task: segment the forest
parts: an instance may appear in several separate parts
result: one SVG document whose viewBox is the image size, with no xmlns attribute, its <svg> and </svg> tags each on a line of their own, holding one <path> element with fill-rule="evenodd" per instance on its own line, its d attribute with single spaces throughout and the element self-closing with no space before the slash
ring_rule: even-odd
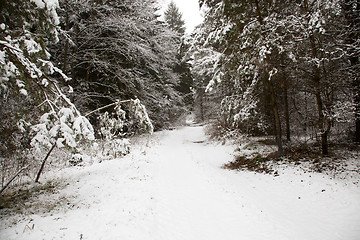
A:
<svg viewBox="0 0 360 240">
<path fill-rule="evenodd" d="M 54 149 L 62 149 L 74 155 L 94 141 L 120 149 L 118 155 L 127 154 L 126 138 L 143 133 L 168 129 L 183 123 L 186 116 L 193 112 L 197 123 L 210 123 L 216 126 L 215 135 L 232 136 L 241 134 L 253 136 L 266 136 L 275 139 L 278 157 L 291 150 L 291 142 L 300 142 L 318 149 L 323 156 L 331 155 L 331 147 L 341 145 L 356 147 L 360 141 L 360 66 L 359 62 L 360 44 L 360 2 L 352 0 L 306 0 L 284 1 L 262 0 L 199 0 L 199 7 L 203 10 L 204 20 L 191 34 L 185 33 L 185 26 L 182 14 L 173 2 L 167 7 L 163 21 L 159 17 L 157 1 L 147 0 L 1 0 L 0 35 L 0 93 L 1 97 L 0 118 L 1 184 L 3 191 L 13 179 L 30 178 L 37 182 L 49 156 Z"/>
<path fill-rule="evenodd" d="M 360 229 L 360 0 L 195 0 L 204 20 L 192 30 L 179 7 L 183 2 L 176 0 L 0 0 L 0 239 L 47 239 L 212 240 L 264 239 L 319 240 L 359 239 Z"/>
<path fill-rule="evenodd" d="M 255 1 L 200 1 L 201 5 L 207 6 L 208 10 L 203 24 L 197 28 L 193 35 L 195 49 L 193 67 L 194 81 L 197 86 L 198 105 L 203 106 L 202 99 L 207 97 L 217 99 L 221 126 L 227 129 L 239 129 L 242 133 L 275 135 L 279 153 L 284 151 L 284 145 L 293 138 L 315 138 L 319 143 L 323 155 L 329 154 L 329 141 L 353 143 L 359 141 L 359 11 L 359 1 Z M 205 118 L 208 113 L 204 107 L 200 107 L 201 118 Z M 214 89 L 214 93 L 207 90 Z"/>
</svg>

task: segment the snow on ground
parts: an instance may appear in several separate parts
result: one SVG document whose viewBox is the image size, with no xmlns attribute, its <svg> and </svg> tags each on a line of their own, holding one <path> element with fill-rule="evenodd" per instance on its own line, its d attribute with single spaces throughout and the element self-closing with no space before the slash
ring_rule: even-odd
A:
<svg viewBox="0 0 360 240">
<path fill-rule="evenodd" d="M 163 131 L 151 137 L 138 140 L 131 154 L 123 158 L 94 164 L 86 167 L 72 167 L 44 176 L 45 180 L 56 179 L 64 185 L 53 197 L 59 199 L 64 199 L 64 203 L 47 213 L 38 213 L 20 216 L 4 217 L 0 225 L 0 239 L 67 239 L 178 240 L 223 240 L 238 239 L 315 240 L 360 239 L 360 187 L 348 180 L 337 179 L 318 173 L 305 172 L 296 167 L 279 169 L 279 176 L 224 170 L 221 166 L 225 163 L 232 160 L 233 146 L 207 142 L 202 126 L 193 127 L 189 126 L 172 131 Z M 44 201 L 47 196 L 40 196 L 38 201 Z"/>
</svg>

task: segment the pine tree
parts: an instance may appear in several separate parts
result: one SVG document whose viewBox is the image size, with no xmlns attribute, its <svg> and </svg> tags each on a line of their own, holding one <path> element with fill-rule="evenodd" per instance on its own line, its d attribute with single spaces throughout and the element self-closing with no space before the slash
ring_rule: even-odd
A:
<svg viewBox="0 0 360 240">
<path fill-rule="evenodd" d="M 207 39 L 203 42 L 222 54 L 217 64 L 217 69 L 213 78 L 220 82 L 219 86 L 234 86 L 224 93 L 222 119 L 226 124 L 240 129 L 253 128 L 260 124 L 258 115 L 264 117 L 269 124 L 275 123 L 270 131 L 275 133 L 280 152 L 282 147 L 282 125 L 285 118 L 287 139 L 290 139 L 290 130 L 295 128 L 291 121 L 295 116 L 290 116 L 291 112 L 298 118 L 303 118 L 307 120 L 305 127 L 313 130 L 320 140 L 323 155 L 328 155 L 328 139 L 339 113 L 339 106 L 345 106 L 350 90 L 343 87 L 348 84 L 346 79 L 341 76 L 341 69 L 348 64 L 345 56 L 346 50 L 342 49 L 341 45 L 344 40 L 335 37 L 337 32 L 342 32 L 339 23 L 341 19 L 338 1 L 286 1 L 248 0 L 241 1 L 229 0 L 202 0 L 199 4 L 204 4 L 209 8 L 206 15 L 205 20 L 208 25 Z M 356 44 L 350 44 L 353 50 L 348 56 L 355 56 L 355 60 L 351 62 L 353 68 L 358 65 L 356 59 Z M 355 31 L 342 38 L 355 41 Z M 290 105 L 289 95 L 293 102 L 297 101 L 297 106 Z M 354 93 L 356 105 L 358 95 Z M 355 12 L 355 8 L 352 4 L 351 10 Z M 352 79 L 359 79 L 353 74 Z M 337 128 L 342 127 L 338 121 Z M 355 80 L 354 89 L 358 85 Z"/>
<path fill-rule="evenodd" d="M 180 35 L 184 35 L 185 31 L 185 23 L 183 19 L 182 18 L 182 14 L 176 5 L 172 0 L 171 2 L 168 6 L 167 10 L 164 12 L 165 18 L 165 20 L 170 29 L 171 29 L 180 34 Z"/>
<path fill-rule="evenodd" d="M 360 35 L 360 1 L 342 0 L 340 2 L 342 7 L 344 16 L 346 20 L 346 23 L 343 29 L 345 29 L 345 35 L 346 43 L 345 47 L 348 57 L 350 63 L 350 67 L 346 71 L 351 75 L 354 99 L 355 117 L 355 141 L 360 143 L 360 73 L 359 75 L 360 67 L 360 41 L 359 43 Z"/>
<path fill-rule="evenodd" d="M 184 97 L 185 104 L 189 106 L 193 104 L 193 98 L 191 89 L 193 84 L 193 78 L 191 74 L 189 60 L 186 56 L 190 45 L 186 43 L 186 39 L 184 38 L 185 28 L 185 23 L 182 18 L 182 14 L 174 2 L 172 1 L 168 6 L 168 7 L 164 14 L 166 23 L 169 28 L 173 31 L 178 34 L 177 39 L 179 43 L 178 47 L 177 62 L 174 67 L 174 71 L 180 75 L 179 81 L 175 89 Z"/>
<path fill-rule="evenodd" d="M 72 77 L 71 85 L 75 89 L 72 98 L 77 106 L 84 112 L 88 112 L 121 99 L 139 98 L 149 111 L 150 117 L 154 122 L 155 128 L 159 129 L 173 120 L 183 111 L 183 98 L 176 89 L 180 80 L 180 74 L 174 70 L 178 62 L 178 50 L 181 42 L 178 34 L 167 27 L 165 23 L 159 20 L 152 0 L 115 0 L 98 3 L 88 0 L 77 1 L 61 0 L 59 5 L 63 8 L 60 14 L 60 25 L 65 35 L 60 37 L 60 43 L 53 47 L 55 61 L 62 65 L 66 62 L 65 70 L 70 70 Z M 94 115 L 91 120 L 96 124 L 96 116 Z M 135 131 L 133 127 L 129 127 L 129 132 Z M 69 20 L 68 15 L 72 16 Z"/>
</svg>

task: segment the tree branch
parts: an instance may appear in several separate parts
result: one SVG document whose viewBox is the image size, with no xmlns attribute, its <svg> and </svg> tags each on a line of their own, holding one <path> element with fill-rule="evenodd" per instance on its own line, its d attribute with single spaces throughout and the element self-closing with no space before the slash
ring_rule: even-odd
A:
<svg viewBox="0 0 360 240">
<path fill-rule="evenodd" d="M 90 116 L 95 113 L 107 108 L 108 108 L 117 104 L 126 103 L 126 102 L 130 102 L 132 100 L 125 100 L 121 101 L 118 101 L 105 106 L 99 108 L 90 112 L 85 115 L 86 118 Z"/>
</svg>

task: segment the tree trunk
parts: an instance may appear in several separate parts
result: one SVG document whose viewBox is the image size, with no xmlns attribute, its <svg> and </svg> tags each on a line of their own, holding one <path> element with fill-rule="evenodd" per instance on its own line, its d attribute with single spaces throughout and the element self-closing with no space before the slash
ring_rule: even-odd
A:
<svg viewBox="0 0 360 240">
<path fill-rule="evenodd" d="M 269 73 L 269 69 L 266 69 L 266 74 L 263 80 L 264 85 L 268 88 L 268 90 L 270 97 L 270 101 L 272 108 L 273 115 L 275 123 L 274 125 L 275 129 L 275 137 L 278 148 L 278 152 L 283 155 L 282 135 L 281 120 L 280 118 L 278 106 L 276 100 L 276 96 L 274 86 Z"/>
<path fill-rule="evenodd" d="M 360 106 L 359 108 L 360 102 L 358 102 L 356 106 L 356 120 L 355 118 L 356 125 L 355 138 L 355 142 L 360 143 Z"/>
<path fill-rule="evenodd" d="M 323 105 L 321 97 L 320 88 L 319 89 L 317 85 L 315 92 L 316 99 L 318 110 L 318 128 L 320 132 L 321 140 L 322 154 L 326 156 L 327 154 L 328 156 L 328 137 L 329 129 L 328 131 L 329 125 L 330 124 L 326 124 L 328 125 L 325 129 L 326 122 L 325 115 L 324 117 L 323 110 Z"/>
<path fill-rule="evenodd" d="M 328 135 L 330 131 L 330 123 L 329 119 L 325 116 L 323 111 L 324 107 L 323 102 L 321 96 L 321 74 L 319 66 L 318 67 L 316 63 L 313 63 L 313 71 L 312 82 L 314 86 L 314 93 L 316 100 L 317 107 L 318 113 L 318 131 L 320 132 L 322 153 L 324 156 L 329 154 L 328 153 Z M 309 38 L 312 54 L 312 58 L 314 59 L 318 58 L 318 50 L 316 45 L 315 36 L 311 34 Z M 302 2 L 304 3 L 304 7 L 309 13 L 311 12 L 309 8 L 308 2 L 309 1 L 305 0 Z"/>
<path fill-rule="evenodd" d="M 285 113 L 286 134 L 286 137 L 287 141 L 291 141 L 290 122 L 289 104 L 288 101 L 288 83 L 285 70 L 284 57 L 282 53 L 281 58 L 282 77 L 282 84 L 284 97 Z"/>
<path fill-rule="evenodd" d="M 285 80 L 284 94 L 285 110 L 285 115 L 286 133 L 286 137 L 287 141 L 291 141 L 290 123 L 290 117 L 288 101 L 288 93 L 287 84 L 287 80 Z"/>
<path fill-rule="evenodd" d="M 322 150 L 322 154 L 325 156 L 327 156 L 329 152 L 328 151 L 328 131 L 323 131 L 325 132 L 321 133 L 321 140 Z"/>
<path fill-rule="evenodd" d="M 271 80 L 265 79 L 268 83 L 269 90 L 271 101 L 272 108 L 274 116 L 275 124 L 275 132 L 276 140 L 278 147 L 278 151 L 281 155 L 283 153 L 282 136 L 281 122 L 279 113 L 278 106 L 276 101 L 276 97 L 273 84 Z"/>
<path fill-rule="evenodd" d="M 204 114 L 204 101 L 205 89 L 206 88 L 202 87 L 198 90 L 198 95 L 197 97 L 199 105 L 200 111 L 200 121 L 203 122 L 204 122 L 205 119 Z"/>
<path fill-rule="evenodd" d="M 69 41 L 66 37 L 65 42 L 64 50 L 63 63 L 63 69 L 62 69 L 65 74 L 67 74 L 68 57 L 69 49 Z M 66 11 L 66 9 L 68 9 L 68 2 L 66 1 L 64 2 L 65 6 L 65 10 L 66 12 L 65 15 L 65 30 L 67 34 L 69 30 L 69 15 L 68 11 Z"/>
<path fill-rule="evenodd" d="M 56 147 L 56 143 L 55 142 L 49 151 L 44 159 L 38 172 L 35 180 L 35 183 L 38 183 L 40 176 L 44 168 L 45 164 L 51 153 L 55 148 Z"/>
<path fill-rule="evenodd" d="M 278 153 L 283 154 L 282 136 L 281 121 L 279 113 L 278 106 L 276 100 L 276 96 L 273 83 L 271 79 L 269 65 L 270 67 L 270 62 L 268 57 L 266 57 L 265 62 L 266 60 L 265 67 L 266 75 L 263 80 L 266 87 L 267 85 L 269 92 L 271 101 L 272 109 L 274 115 L 275 127 L 275 136 L 278 147 Z M 255 0 L 255 5 L 257 17 L 257 19 L 260 25 L 263 25 L 263 18 L 258 0 Z"/>
<path fill-rule="evenodd" d="M 354 99 L 355 109 L 355 142 L 360 143 L 360 87 L 359 64 L 359 55 L 354 48 L 356 43 L 360 37 L 360 1 L 344 0 L 342 6 L 346 20 L 347 20 L 349 32 L 347 34 L 347 43 L 350 48 L 348 50 L 349 58 L 352 70 L 352 75 L 353 79 L 352 83 Z"/>
<path fill-rule="evenodd" d="M 263 22 L 263 18 L 261 12 L 261 11 L 258 0 L 255 0 L 254 4 L 255 3 L 256 12 L 258 20 L 258 21 L 262 26 Z"/>
<path fill-rule="evenodd" d="M 320 83 L 321 79 L 320 70 L 318 66 L 314 65 L 313 68 L 313 79 L 312 79 L 315 89 L 315 95 L 318 113 L 318 128 L 320 132 L 321 138 L 322 154 L 324 155 L 328 155 L 328 134 L 330 130 L 330 125 L 327 119 L 324 115 L 323 108 L 324 108 L 323 103 L 321 96 L 321 87 Z M 311 44 L 313 57 L 316 58 L 317 56 L 317 49 L 316 49 L 314 36 L 310 36 L 310 42 Z"/>
</svg>

